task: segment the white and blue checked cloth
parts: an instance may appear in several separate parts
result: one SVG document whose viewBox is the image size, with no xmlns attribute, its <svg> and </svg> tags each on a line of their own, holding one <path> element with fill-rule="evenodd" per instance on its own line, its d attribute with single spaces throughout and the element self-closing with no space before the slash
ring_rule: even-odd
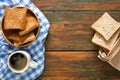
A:
<svg viewBox="0 0 120 80">
<path fill-rule="evenodd" d="M 0 22 L 2 19 L 3 14 L 4 16 L 4 9 L 7 7 L 21 6 L 25 6 L 29 8 L 36 14 L 39 19 L 40 23 L 40 32 L 38 37 L 36 41 L 31 44 L 30 46 L 21 48 L 15 48 L 8 44 L 5 40 L 1 34 L 1 31 L 0 34 L 0 80 L 33 80 L 39 76 L 43 73 L 44 66 L 44 62 L 45 56 L 44 58 L 45 53 L 45 49 L 44 44 L 46 37 L 47 36 L 50 25 L 49 22 L 42 12 L 29 0 L 0 0 Z M 16 50 L 25 50 L 30 53 L 32 59 L 38 63 L 38 67 L 34 69 L 29 67 L 27 71 L 23 73 L 15 73 L 11 71 L 8 67 L 7 62 L 8 56 L 9 56 L 11 52 L 15 51 Z"/>
</svg>

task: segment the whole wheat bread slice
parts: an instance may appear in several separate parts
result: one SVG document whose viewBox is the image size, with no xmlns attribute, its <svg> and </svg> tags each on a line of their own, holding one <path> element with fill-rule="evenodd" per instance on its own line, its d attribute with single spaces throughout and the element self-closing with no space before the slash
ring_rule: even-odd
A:
<svg viewBox="0 0 120 80">
<path fill-rule="evenodd" d="M 120 31 L 119 29 L 110 39 L 111 40 L 106 41 L 103 37 L 103 36 L 100 35 L 100 34 L 96 32 L 93 38 L 92 37 L 92 42 L 97 45 L 105 49 L 110 50 L 111 50 L 112 47 L 115 43 L 119 35 Z"/>
<path fill-rule="evenodd" d="M 103 16 L 98 19 L 95 23 L 93 23 L 92 27 L 91 25 L 92 29 L 93 29 L 97 32 L 103 36 L 103 39 L 104 37 L 106 41 L 108 41 L 120 27 L 120 23 L 115 20 L 106 12 L 105 12 Z"/>
</svg>

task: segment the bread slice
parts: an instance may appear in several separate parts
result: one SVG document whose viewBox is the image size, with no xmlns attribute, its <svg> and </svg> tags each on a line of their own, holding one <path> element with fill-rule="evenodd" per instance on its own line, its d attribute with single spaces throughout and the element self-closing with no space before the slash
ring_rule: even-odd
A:
<svg viewBox="0 0 120 80">
<path fill-rule="evenodd" d="M 27 37 L 23 42 L 23 44 L 33 41 L 37 38 L 36 37 L 34 33 L 35 32 L 30 32 L 32 33 L 29 33 Z"/>
<path fill-rule="evenodd" d="M 40 26 L 40 25 L 36 18 L 34 17 L 36 16 L 31 15 L 27 15 L 26 18 L 27 22 L 25 30 L 20 31 L 19 34 L 22 36 L 29 33 L 30 32 L 36 28 Z"/>
<path fill-rule="evenodd" d="M 27 43 L 30 42 L 34 41 L 36 38 L 34 33 L 32 32 L 28 33 L 30 34 L 26 34 L 28 35 L 24 38 L 25 39 L 18 42 L 14 41 L 14 46 L 19 47 L 19 46 Z"/>
<path fill-rule="evenodd" d="M 19 30 L 7 30 L 3 32 L 5 33 L 5 35 L 8 40 L 12 40 L 18 42 L 22 40 L 24 36 L 21 36 L 18 34 Z"/>
<path fill-rule="evenodd" d="M 5 10 L 4 23 L 4 27 L 3 27 L 5 30 L 16 29 L 24 30 L 26 25 L 26 20 L 25 19 L 27 11 L 27 8 L 21 7 L 16 7 L 14 8 L 6 8 Z"/>
<path fill-rule="evenodd" d="M 98 19 L 91 27 L 105 38 L 106 41 L 108 41 L 113 35 L 120 27 L 120 23 L 116 21 L 106 12 L 105 12 L 103 16 Z"/>
<path fill-rule="evenodd" d="M 92 37 L 92 42 L 97 45 L 108 50 L 111 50 L 112 47 L 115 43 L 119 35 L 120 31 L 119 29 L 111 38 L 111 39 L 107 41 L 102 37 L 104 36 L 102 36 L 98 33 L 96 32 L 93 38 Z"/>
<path fill-rule="evenodd" d="M 19 47 L 19 44 L 24 43 L 22 42 L 26 39 L 27 35 L 21 36 L 19 35 L 18 30 L 10 30 L 8 31 L 9 30 L 5 31 L 5 35 L 8 40 L 13 44 L 14 44 L 15 47 Z"/>
</svg>

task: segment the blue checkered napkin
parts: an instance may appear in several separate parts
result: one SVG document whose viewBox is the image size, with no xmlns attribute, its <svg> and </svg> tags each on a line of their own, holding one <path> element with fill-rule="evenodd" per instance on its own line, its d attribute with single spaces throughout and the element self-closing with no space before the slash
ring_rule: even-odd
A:
<svg viewBox="0 0 120 80">
<path fill-rule="evenodd" d="M 0 34 L 0 80 L 9 80 L 7 79 L 12 80 L 33 80 L 39 76 L 43 73 L 44 65 L 44 61 L 45 57 L 44 59 L 45 50 L 44 45 L 45 39 L 47 35 L 49 28 L 50 25 L 49 22 L 41 11 L 29 0 L 0 0 L 0 19 L 1 21 L 3 14 L 4 16 L 4 9 L 7 7 L 21 6 L 25 6 L 29 8 L 36 14 L 39 19 L 40 23 L 40 32 L 36 41 L 32 43 L 33 44 L 27 47 L 19 48 L 15 48 L 8 44 L 5 40 L 1 34 L 1 31 Z M 8 57 L 9 56 L 11 52 L 15 51 L 16 50 L 25 50 L 30 53 L 32 59 L 38 63 L 39 64 L 37 68 L 35 69 L 29 67 L 29 68 L 26 72 L 22 73 L 15 73 L 10 70 L 7 65 L 7 61 Z"/>
</svg>

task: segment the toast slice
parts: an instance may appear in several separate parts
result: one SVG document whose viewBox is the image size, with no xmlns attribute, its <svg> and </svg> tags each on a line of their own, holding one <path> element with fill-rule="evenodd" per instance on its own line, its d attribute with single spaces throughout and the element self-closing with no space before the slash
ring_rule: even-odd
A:
<svg viewBox="0 0 120 80">
<path fill-rule="evenodd" d="M 25 40 L 27 36 L 28 35 L 20 36 L 18 32 L 20 30 L 7 30 L 6 32 L 5 30 L 5 35 L 8 40 L 12 43 L 16 42 L 14 43 L 19 44 L 23 43 L 24 39 Z M 20 45 L 15 45 L 17 47 Z"/>
<path fill-rule="evenodd" d="M 24 44 L 34 41 L 36 38 L 34 33 L 32 32 L 31 32 L 24 38 L 25 39 L 18 42 L 14 41 L 14 45 L 17 47 Z"/>
<path fill-rule="evenodd" d="M 27 34 L 32 31 L 36 28 L 40 26 L 40 25 L 36 18 L 35 17 L 31 15 L 27 15 L 26 18 L 27 21 L 25 30 L 20 31 L 19 34 L 22 36 L 26 34 Z"/>
<path fill-rule="evenodd" d="M 5 10 L 4 23 L 4 28 L 3 26 L 4 30 L 16 29 L 23 30 L 24 30 L 26 25 L 26 20 L 25 19 L 27 11 L 27 9 L 23 7 L 18 7 L 14 8 L 6 8 Z"/>
</svg>

